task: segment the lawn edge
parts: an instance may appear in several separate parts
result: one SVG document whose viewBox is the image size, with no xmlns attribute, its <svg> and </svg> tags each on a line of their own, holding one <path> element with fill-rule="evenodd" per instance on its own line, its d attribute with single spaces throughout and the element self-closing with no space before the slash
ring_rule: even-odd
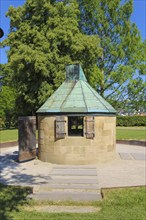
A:
<svg viewBox="0 0 146 220">
<path fill-rule="evenodd" d="M 146 141 L 138 140 L 116 140 L 116 144 L 120 144 L 131 145 L 135 145 L 142 146 L 146 147 Z"/>
</svg>

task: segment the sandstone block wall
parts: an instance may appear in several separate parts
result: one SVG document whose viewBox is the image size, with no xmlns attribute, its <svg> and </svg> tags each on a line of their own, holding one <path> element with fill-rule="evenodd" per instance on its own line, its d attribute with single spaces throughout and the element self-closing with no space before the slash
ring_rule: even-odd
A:
<svg viewBox="0 0 146 220">
<path fill-rule="evenodd" d="M 116 156 L 115 148 L 116 144 L 116 116 L 111 117 L 107 116 L 95 116 L 95 135 L 94 139 L 87 139 L 86 136 L 68 136 L 68 119 L 69 118 L 65 117 L 66 122 L 65 125 L 65 130 L 66 134 L 64 139 L 56 140 L 55 135 L 55 124 L 56 116 L 38 116 L 38 137 L 39 155 L 39 159 L 43 161 L 58 164 L 95 164 L 101 162 L 105 162 L 109 160 L 114 159 Z"/>
</svg>

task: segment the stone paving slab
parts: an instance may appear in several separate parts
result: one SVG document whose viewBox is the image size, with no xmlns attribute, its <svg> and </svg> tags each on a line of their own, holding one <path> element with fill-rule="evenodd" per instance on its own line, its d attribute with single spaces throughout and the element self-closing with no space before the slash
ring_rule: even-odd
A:
<svg viewBox="0 0 146 220">
<path fill-rule="evenodd" d="M 129 153 L 119 153 L 119 154 L 121 158 L 121 159 L 126 160 L 132 160 L 133 159 Z"/>
<path fill-rule="evenodd" d="M 146 155 L 141 153 L 131 153 L 131 154 L 135 160 L 146 160 Z"/>
<path fill-rule="evenodd" d="M 99 186 L 98 184 L 73 184 L 69 183 L 69 184 L 62 183 L 62 184 L 57 183 L 55 184 L 45 184 L 44 186 L 42 185 L 39 187 L 44 190 L 57 189 L 66 189 L 64 190 L 69 189 L 74 189 L 72 190 L 76 189 L 80 189 L 80 190 L 84 189 L 87 190 L 85 189 L 92 190 L 96 190 L 100 187 Z M 41 190 L 39 189 L 38 189 L 39 191 Z"/>
<path fill-rule="evenodd" d="M 60 166 L 55 166 L 54 169 L 96 169 L 96 166 L 90 165 L 66 165 L 68 166 L 62 165 L 58 165 Z"/>
<path fill-rule="evenodd" d="M 63 169 L 58 169 L 54 168 L 51 172 L 50 175 L 60 175 L 58 176 L 62 175 L 69 176 L 67 175 L 72 176 L 96 176 L 97 174 L 97 173 L 96 169 L 81 169 L 77 167 L 76 169 L 72 169 L 68 168 L 67 170 L 67 168 Z"/>
<path fill-rule="evenodd" d="M 67 193 L 80 193 L 78 194 L 82 193 L 86 193 L 87 191 L 87 193 L 91 192 L 97 194 L 98 194 L 102 191 L 99 189 L 90 189 L 80 188 L 76 189 L 71 187 L 72 188 L 62 188 L 64 189 L 60 188 L 59 189 L 57 188 L 52 188 L 54 187 L 50 188 L 44 187 L 41 186 L 40 189 L 36 190 L 37 189 L 33 189 L 32 192 L 38 194 L 36 193 L 40 194 L 43 193 L 43 195 L 46 191 L 46 193 L 53 192 L 55 193 L 59 192 L 60 194 L 60 192 L 64 193 L 62 192 Z"/>
<path fill-rule="evenodd" d="M 62 206 L 56 205 L 50 205 L 38 206 L 34 205 L 34 206 L 25 207 L 23 208 L 27 211 L 43 212 L 56 213 L 88 213 L 99 212 L 101 209 L 101 207 L 87 206 L 66 206 L 60 205 Z"/>
<path fill-rule="evenodd" d="M 61 184 L 65 183 L 63 184 L 96 184 L 98 183 L 98 179 L 97 178 L 95 179 L 91 179 L 86 177 L 86 179 L 82 178 L 78 179 L 80 178 L 76 178 L 74 177 L 72 178 L 65 178 L 67 179 L 60 178 L 56 179 L 52 178 L 54 179 L 48 181 L 48 183 L 52 183 L 56 184 L 55 183 Z"/>
<path fill-rule="evenodd" d="M 132 153 L 128 153 L 120 152 L 119 154 L 121 159 L 124 160 L 146 160 L 146 154 L 142 153 L 136 153 L 138 152 Z"/>
<path fill-rule="evenodd" d="M 42 192 L 34 194 L 28 196 L 29 198 L 33 198 L 33 199 L 41 201 L 43 200 L 56 201 L 61 201 L 59 200 L 64 201 L 94 201 L 101 200 L 102 198 L 100 193 L 94 192 L 68 192 L 60 191 L 62 192 L 55 191 L 57 192 L 51 192 L 46 191 Z"/>
</svg>

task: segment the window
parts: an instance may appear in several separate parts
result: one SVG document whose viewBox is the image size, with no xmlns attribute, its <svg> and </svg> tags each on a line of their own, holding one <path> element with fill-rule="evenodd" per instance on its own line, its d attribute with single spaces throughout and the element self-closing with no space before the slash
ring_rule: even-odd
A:
<svg viewBox="0 0 146 220">
<path fill-rule="evenodd" d="M 71 136 L 83 136 L 83 117 L 77 117 L 73 116 L 75 117 L 68 117 L 68 135 Z"/>
<path fill-rule="evenodd" d="M 72 116 L 68 117 L 68 136 L 84 136 L 88 139 L 94 139 L 95 135 L 95 120 L 94 116 L 84 116 L 86 117 L 78 116 Z M 64 139 L 66 135 L 66 131 L 67 127 L 66 121 L 64 116 L 56 116 L 56 122 L 55 120 L 56 128 L 56 140 L 59 139 Z"/>
</svg>

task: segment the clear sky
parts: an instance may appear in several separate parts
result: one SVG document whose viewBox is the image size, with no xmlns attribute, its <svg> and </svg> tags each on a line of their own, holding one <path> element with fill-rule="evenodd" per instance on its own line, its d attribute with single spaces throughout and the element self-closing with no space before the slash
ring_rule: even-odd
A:
<svg viewBox="0 0 146 220">
<path fill-rule="evenodd" d="M 132 22 L 136 23 L 137 26 L 141 34 L 143 40 L 146 39 L 146 0 L 134 0 L 134 11 L 132 15 L 131 20 Z M 24 4 L 25 0 L 0 0 L 0 26 L 4 31 L 5 34 L 3 38 L 0 39 L 1 42 L 5 37 L 6 39 L 8 32 L 9 34 L 9 17 L 8 19 L 5 15 L 8 10 L 8 9 L 11 5 L 15 7 L 17 7 Z M 0 49 L 0 63 L 5 63 L 7 62 L 6 49 Z"/>
</svg>

